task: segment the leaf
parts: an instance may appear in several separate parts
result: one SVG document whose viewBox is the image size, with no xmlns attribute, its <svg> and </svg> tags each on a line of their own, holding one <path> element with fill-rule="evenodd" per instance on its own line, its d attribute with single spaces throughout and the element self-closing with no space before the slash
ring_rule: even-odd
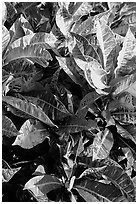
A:
<svg viewBox="0 0 138 204">
<path fill-rule="evenodd" d="M 96 50 L 96 46 L 92 43 L 88 43 L 90 42 L 84 37 L 78 34 L 71 32 L 71 35 L 75 37 L 77 41 L 76 40 L 78 49 L 79 50 L 75 49 L 76 47 L 73 49 L 72 53 L 74 57 L 74 58 L 78 58 L 83 60 L 85 61 L 84 59 L 86 58 L 82 57 L 83 54 L 84 56 L 87 55 L 94 58 L 95 59 L 100 63 L 101 63 L 100 57 L 99 56 Z M 78 53 L 80 51 L 81 55 L 81 58 L 78 54 L 80 53 Z"/>
<path fill-rule="evenodd" d="M 26 99 L 30 102 L 36 105 L 37 106 L 41 107 L 41 108 L 46 115 L 47 113 L 47 116 L 51 119 L 55 121 L 57 120 L 61 120 L 70 115 L 72 114 L 66 109 L 66 108 L 64 104 L 54 95 L 50 92 L 50 90 L 46 91 L 43 91 L 42 93 L 42 91 L 38 93 L 38 97 L 32 97 L 26 96 Z"/>
<path fill-rule="evenodd" d="M 104 132 L 102 131 L 98 133 L 97 132 L 97 136 L 95 136 L 93 143 L 93 161 L 97 159 L 104 159 L 108 157 L 110 153 L 111 148 L 112 149 L 114 142 L 112 133 L 107 129 L 105 129 Z"/>
<path fill-rule="evenodd" d="M 136 40 L 132 32 L 131 33 L 131 29 L 129 28 L 126 35 L 123 43 L 123 47 L 122 49 L 119 53 L 119 55 L 117 59 L 118 63 L 117 61 L 117 66 L 114 72 L 115 72 L 116 76 L 118 76 L 123 73 L 123 74 L 127 74 L 131 71 L 135 70 L 136 64 L 136 60 L 135 62 L 134 58 L 136 54 Z"/>
<path fill-rule="evenodd" d="M 98 63 L 98 61 L 91 57 L 92 58 L 88 57 L 89 61 L 86 62 L 79 59 L 75 59 L 75 61 L 80 68 L 84 71 L 86 80 L 87 80 L 90 85 L 90 86 L 94 88 L 95 87 L 99 89 L 103 89 L 109 87 L 106 84 L 105 79 L 107 74 L 105 70 L 102 68 L 101 64 Z"/>
<path fill-rule="evenodd" d="M 96 126 L 96 122 L 94 121 L 88 121 L 83 118 L 80 118 L 76 116 L 71 116 L 70 118 L 69 116 L 66 122 L 65 120 L 63 124 L 59 126 L 59 130 L 57 132 L 58 134 L 64 136 L 62 135 L 73 133 L 81 132 L 83 130 L 90 130 L 95 128 Z"/>
<path fill-rule="evenodd" d="M 94 195 L 90 193 L 85 190 L 81 189 L 76 189 L 78 192 L 83 198 L 86 202 L 99 202 L 99 201 Z"/>
<path fill-rule="evenodd" d="M 108 165 L 104 173 L 104 174 L 108 179 L 109 180 L 117 187 L 121 190 L 122 193 L 123 191 L 124 196 L 127 198 L 128 202 L 133 202 L 135 192 L 133 183 L 130 178 L 125 172 L 122 168 L 115 164 L 115 161 L 114 164 L 113 164 L 109 166 Z"/>
<path fill-rule="evenodd" d="M 72 80 L 77 84 L 79 84 L 78 80 L 77 79 L 67 65 L 66 60 L 66 58 L 60 57 L 56 57 L 58 61 L 60 66 Z"/>
<path fill-rule="evenodd" d="M 10 40 L 10 35 L 8 30 L 3 24 L 2 29 L 2 53 L 4 51 L 8 44 Z"/>
<path fill-rule="evenodd" d="M 18 132 L 19 133 L 15 125 L 14 124 L 11 119 L 4 115 L 2 115 L 2 135 L 4 136 L 5 134 L 6 137 L 10 137 L 17 136 Z"/>
<path fill-rule="evenodd" d="M 136 112 L 132 110 L 130 110 L 124 107 L 118 107 L 116 110 L 112 111 L 111 110 L 111 115 L 117 120 L 121 123 L 124 124 L 122 123 L 131 124 L 136 124 Z"/>
<path fill-rule="evenodd" d="M 33 120 L 35 121 L 27 120 L 22 126 L 19 132 L 20 132 L 19 136 L 18 134 L 13 144 L 11 145 L 15 146 L 13 145 L 18 145 L 25 149 L 30 149 L 39 144 L 43 142 L 46 138 L 50 136 L 49 132 L 45 129 L 41 123 L 42 122 L 37 121 Z"/>
<path fill-rule="evenodd" d="M 98 109 L 93 105 L 92 105 L 100 96 L 95 92 L 91 92 L 87 94 L 86 94 L 82 100 L 81 99 L 79 107 L 78 109 L 76 113 L 76 115 L 79 117 L 83 117 L 81 116 L 85 117 L 89 108 L 90 108 L 94 111 L 95 115 L 98 111 Z"/>
<path fill-rule="evenodd" d="M 75 183 L 74 187 L 77 191 L 82 190 L 83 190 L 87 192 L 93 196 L 97 198 L 97 197 L 106 199 L 106 201 L 110 201 L 114 202 L 121 201 L 128 201 L 123 197 L 122 196 L 121 190 L 117 188 L 117 187 L 112 184 L 106 184 L 96 181 L 92 180 L 88 178 L 87 179 L 83 179 L 79 180 Z"/>
<path fill-rule="evenodd" d="M 135 111 L 136 109 L 136 98 L 130 94 L 126 92 L 121 94 L 120 95 L 120 96 L 116 98 L 118 99 L 116 99 L 112 101 L 110 101 L 108 107 L 109 111 L 111 111 L 115 110 L 120 107 L 123 107 L 131 111 Z"/>
<path fill-rule="evenodd" d="M 37 176 L 41 176 L 46 174 L 45 169 L 43 165 L 39 165 L 35 171 L 32 175 Z"/>
<path fill-rule="evenodd" d="M 22 167 L 16 168 L 11 168 L 6 161 L 2 160 L 2 182 L 9 182 L 9 181 L 21 168 Z"/>
<path fill-rule="evenodd" d="M 5 22 L 7 17 L 7 10 L 5 2 L 2 2 L 1 7 L 2 5 L 2 24 L 3 26 Z"/>
<path fill-rule="evenodd" d="M 43 67 L 47 67 L 49 63 L 47 62 L 50 60 L 52 60 L 52 56 L 50 54 L 47 49 L 49 49 L 55 46 L 55 44 L 54 44 L 56 39 L 51 35 L 46 33 L 47 34 L 39 33 L 35 34 L 31 34 L 18 39 L 10 45 L 9 49 L 4 57 L 4 61 L 5 65 L 9 63 L 11 61 L 19 59 L 27 59 L 37 63 L 43 66 Z"/>
<path fill-rule="evenodd" d="M 16 109 L 24 113 L 30 118 L 30 117 L 39 120 L 44 123 L 52 127 L 55 126 L 57 127 L 49 118 L 42 110 L 39 106 L 34 105 L 34 104 L 27 101 L 21 100 L 21 99 L 9 96 L 4 96 L 3 99 L 4 103 L 5 102 Z"/>
<path fill-rule="evenodd" d="M 61 188 L 62 186 L 62 184 L 59 179 L 58 179 L 54 176 L 49 175 L 45 175 L 43 176 L 38 176 L 34 177 L 27 182 L 24 187 L 24 191 L 25 190 L 27 189 L 32 191 L 35 195 L 36 196 L 47 196 L 47 193 L 55 189 Z"/>
<path fill-rule="evenodd" d="M 112 56 L 109 56 L 112 51 L 115 47 L 116 45 L 116 41 L 113 33 L 109 27 L 109 26 L 105 24 L 105 22 L 101 19 L 99 20 L 97 20 L 96 31 L 97 38 L 101 49 L 103 54 L 104 68 L 106 71 L 110 71 L 112 67 Z"/>
<path fill-rule="evenodd" d="M 114 90 L 112 94 L 115 95 L 117 95 L 128 90 L 131 94 L 132 91 L 133 95 L 136 95 L 135 91 L 136 89 L 135 85 L 137 84 L 135 84 L 136 80 L 136 74 L 132 74 L 124 77 L 122 77 L 122 80 L 121 80 L 117 83 L 114 85 L 113 90 Z"/>
<path fill-rule="evenodd" d="M 56 23 L 62 33 L 67 37 L 68 33 L 70 29 L 71 24 L 73 20 L 72 17 L 67 11 L 63 5 L 57 12 L 56 15 Z M 67 16 L 64 16 L 65 15 Z"/>
</svg>

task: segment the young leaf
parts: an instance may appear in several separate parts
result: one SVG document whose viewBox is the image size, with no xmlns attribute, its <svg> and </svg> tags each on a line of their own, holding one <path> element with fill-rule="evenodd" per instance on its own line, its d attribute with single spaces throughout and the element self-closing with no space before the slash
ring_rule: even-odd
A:
<svg viewBox="0 0 138 204">
<path fill-rule="evenodd" d="M 45 140 L 45 138 L 49 137 L 49 132 L 45 129 L 41 123 L 42 122 L 36 121 L 27 120 L 22 126 L 19 132 L 20 132 L 19 136 L 18 134 L 13 144 L 11 145 L 18 145 L 25 149 L 29 149 L 32 148 L 37 145 L 41 143 Z M 34 121 L 34 125 L 33 123 Z"/>
<path fill-rule="evenodd" d="M 88 57 L 89 61 L 86 62 L 79 59 L 75 59 L 75 61 L 80 68 L 84 71 L 86 80 L 87 80 L 90 85 L 90 86 L 94 88 L 95 87 L 99 89 L 109 88 L 108 87 L 106 84 L 105 80 L 107 73 L 102 67 L 101 64 L 97 63 L 99 62 L 93 58 Z"/>
<path fill-rule="evenodd" d="M 57 127 L 49 118 L 42 110 L 39 106 L 34 105 L 34 104 L 27 101 L 21 100 L 21 99 L 9 96 L 4 96 L 3 99 L 4 103 L 5 102 L 16 109 L 24 113 L 29 117 L 27 118 L 34 118 L 41 121 L 42 122 L 52 127 L 55 126 Z"/>
<path fill-rule="evenodd" d="M 27 182 L 24 187 L 24 190 L 29 189 L 27 190 L 31 190 L 37 197 L 39 193 L 41 195 L 47 196 L 47 193 L 55 189 L 61 188 L 62 186 L 62 184 L 59 179 L 58 179 L 54 176 L 49 175 L 45 175 L 43 176 L 38 176 L 34 177 Z"/>
<path fill-rule="evenodd" d="M 12 120 L 7 117 L 8 116 L 2 115 L 2 135 L 4 136 L 5 134 L 6 137 L 10 137 L 17 136 L 18 132 L 19 133 L 16 127 L 12 121 Z"/>
<path fill-rule="evenodd" d="M 4 57 L 4 61 L 5 65 L 9 63 L 11 61 L 18 59 L 28 59 L 41 65 L 44 67 L 47 67 L 49 63 L 47 62 L 50 60 L 52 60 L 52 58 L 50 54 L 47 49 L 49 49 L 56 46 L 54 44 L 56 39 L 55 39 L 53 35 L 40 33 L 36 33 L 38 34 L 31 34 L 18 39 L 10 45 L 9 49 L 5 55 Z"/>
<path fill-rule="evenodd" d="M 118 76 L 123 73 L 123 76 L 125 73 L 125 75 L 129 73 L 129 72 L 134 70 L 136 66 L 136 60 L 135 62 L 134 58 L 136 54 L 136 40 L 132 32 L 131 33 L 131 29 L 129 28 L 124 40 L 123 44 L 123 48 L 122 49 L 119 53 L 117 66 L 115 70 L 116 77 L 117 76 Z"/>
<path fill-rule="evenodd" d="M 105 129 L 103 133 L 102 131 L 97 134 L 97 136 L 95 136 L 93 143 L 93 160 L 99 159 L 103 159 L 107 158 L 110 153 L 110 151 L 112 148 L 114 142 L 112 133 L 107 129 Z"/>
<path fill-rule="evenodd" d="M 126 197 L 122 197 L 122 195 L 121 190 L 116 187 L 115 185 L 111 184 L 106 184 L 96 181 L 92 180 L 88 178 L 86 179 L 82 179 L 75 182 L 74 187 L 78 192 L 80 189 L 85 191 L 89 193 L 90 194 L 92 194 L 92 198 L 94 196 L 96 196 L 97 199 L 97 197 L 106 199 L 106 201 L 110 201 L 114 202 L 121 201 L 126 201 L 128 200 L 124 198 Z"/>
<path fill-rule="evenodd" d="M 113 49 L 114 49 L 116 45 L 116 41 L 113 33 L 109 27 L 109 26 L 105 24 L 104 20 L 100 19 L 101 20 L 97 20 L 96 33 L 99 44 L 103 54 L 104 64 L 104 68 L 106 71 L 110 71 L 112 67 L 113 63 L 112 56 L 109 56 Z"/>
</svg>

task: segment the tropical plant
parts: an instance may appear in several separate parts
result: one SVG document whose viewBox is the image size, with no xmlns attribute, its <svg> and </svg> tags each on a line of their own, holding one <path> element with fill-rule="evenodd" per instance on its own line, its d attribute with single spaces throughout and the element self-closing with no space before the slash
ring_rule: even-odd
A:
<svg viewBox="0 0 138 204">
<path fill-rule="evenodd" d="M 136 2 L 123 2 L 117 3 L 101 2 L 7 2 L 2 4 L 2 121 L 2 185 L 3 201 L 23 202 L 34 201 L 81 202 L 135 202 L 136 178 L 136 56 Z"/>
</svg>

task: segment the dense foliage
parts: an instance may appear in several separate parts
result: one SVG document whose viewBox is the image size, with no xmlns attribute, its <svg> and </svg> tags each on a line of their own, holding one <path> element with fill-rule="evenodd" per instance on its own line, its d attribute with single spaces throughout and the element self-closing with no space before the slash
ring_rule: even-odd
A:
<svg viewBox="0 0 138 204">
<path fill-rule="evenodd" d="M 2 4 L 2 120 L 2 187 L 3 201 L 9 202 L 52 201 L 61 202 L 65 201 L 100 202 L 131 202 L 135 201 L 136 165 L 136 52 L 136 4 L 132 2 L 117 3 L 95 2 L 88 3 L 84 2 L 50 2 L 7 2 Z"/>
</svg>

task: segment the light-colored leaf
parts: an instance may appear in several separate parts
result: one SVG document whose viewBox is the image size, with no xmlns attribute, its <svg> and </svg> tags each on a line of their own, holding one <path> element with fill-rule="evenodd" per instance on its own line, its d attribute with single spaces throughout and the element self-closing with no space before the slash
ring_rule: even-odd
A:
<svg viewBox="0 0 138 204">
<path fill-rule="evenodd" d="M 78 80 L 76 78 L 72 72 L 67 65 L 66 60 L 66 58 L 60 57 L 56 57 L 58 61 L 60 66 L 67 74 L 76 84 L 79 84 Z"/>
<path fill-rule="evenodd" d="M 87 191 L 82 189 L 77 189 L 78 192 L 83 198 L 86 202 L 99 202 L 99 200 L 93 195 Z"/>
<path fill-rule="evenodd" d="M 11 145 L 15 146 L 13 145 L 18 145 L 25 149 L 30 149 L 37 145 L 41 143 L 48 137 L 49 137 L 49 132 L 45 129 L 41 123 L 42 122 L 37 121 L 33 120 L 35 121 L 27 120 L 22 126 L 19 132 L 21 134 L 17 135 L 17 136 L 13 144 Z"/>
<path fill-rule="evenodd" d="M 75 61 L 80 68 L 84 71 L 86 80 L 87 80 L 90 85 L 90 86 L 94 88 L 95 87 L 99 89 L 109 88 L 108 87 L 106 84 L 106 78 L 107 72 L 102 68 L 101 64 L 98 63 L 98 61 L 91 57 L 92 58 L 88 57 L 87 58 L 87 59 L 91 59 L 90 60 L 86 62 L 79 59 L 75 59 Z"/>
<path fill-rule="evenodd" d="M 39 165 L 35 171 L 32 175 L 37 176 L 41 176 L 46 174 L 45 170 L 43 165 Z"/>
<path fill-rule="evenodd" d="M 18 132 L 19 133 L 15 125 L 14 124 L 11 119 L 4 115 L 2 115 L 2 135 L 4 136 L 5 134 L 6 137 L 10 137 L 17 136 Z"/>
<path fill-rule="evenodd" d="M 132 90 L 132 94 L 135 95 L 136 93 L 135 94 L 136 86 L 135 88 L 136 84 L 136 74 L 132 74 L 124 77 L 122 77 L 122 81 L 121 79 L 118 83 L 115 84 L 113 88 L 114 90 L 112 94 L 116 96 L 117 95 L 123 92 L 125 92 L 129 91 L 131 94 L 131 90 Z"/>
<path fill-rule="evenodd" d="M 109 26 L 104 23 L 106 22 L 102 19 L 98 20 L 97 19 L 96 32 L 97 38 L 101 49 L 103 54 L 104 68 L 105 70 L 110 71 L 112 67 L 113 63 L 112 56 L 109 56 L 114 49 L 116 45 L 116 41 L 113 33 Z"/>
<path fill-rule="evenodd" d="M 104 159 L 108 157 L 110 153 L 110 151 L 112 148 L 114 141 L 112 133 L 107 129 L 105 129 L 104 132 L 102 131 L 98 133 L 97 132 L 97 136 L 95 136 L 93 143 L 93 160 L 100 159 Z"/>
<path fill-rule="evenodd" d="M 2 160 L 2 182 L 8 182 L 21 168 L 22 167 L 16 168 L 11 168 L 6 161 Z"/>
<path fill-rule="evenodd" d="M 8 51 L 6 53 L 4 57 L 4 63 L 6 64 L 10 62 L 11 61 L 18 59 L 27 59 L 33 61 L 31 62 L 36 62 L 45 67 L 49 66 L 48 65 L 48 61 L 51 60 L 52 60 L 52 56 L 50 54 L 47 49 L 54 49 L 55 47 L 56 37 L 55 39 L 54 35 L 47 33 L 32 33 L 34 34 L 27 35 L 23 37 L 18 39 L 11 44 Z"/>
<path fill-rule="evenodd" d="M 5 2 L 2 2 L 1 7 L 2 5 L 2 24 L 3 26 L 5 22 L 7 17 L 7 8 Z"/>
<path fill-rule="evenodd" d="M 128 71 L 133 71 L 135 69 L 136 65 L 136 60 L 135 62 L 134 58 L 136 54 L 136 40 L 132 32 L 131 33 L 131 29 L 129 28 L 126 35 L 123 43 L 123 47 L 121 51 L 120 50 L 119 55 L 117 61 L 118 61 L 117 66 L 115 70 L 116 77 L 117 76 L 121 74 L 119 73 L 127 74 L 130 72 Z"/>
<path fill-rule="evenodd" d="M 55 126 L 57 127 L 49 118 L 42 110 L 39 106 L 34 105 L 34 104 L 24 100 L 21 100 L 21 99 L 9 96 L 4 96 L 3 99 L 4 103 L 5 102 L 19 111 L 23 112 L 24 114 L 28 116 L 28 118 L 34 118 L 41 121 L 42 122 L 52 127 Z"/>
<path fill-rule="evenodd" d="M 10 34 L 7 28 L 3 25 L 2 28 L 2 51 L 4 51 L 4 50 L 8 44 L 10 40 Z"/>
<path fill-rule="evenodd" d="M 24 191 L 25 190 L 27 189 L 32 191 L 35 195 L 36 196 L 43 196 L 41 195 L 47 196 L 47 193 L 51 191 L 52 190 L 57 189 L 62 187 L 62 184 L 59 179 L 58 179 L 54 176 L 49 175 L 46 175 L 42 176 L 38 176 L 34 177 L 27 182 L 24 187 Z"/>
</svg>

